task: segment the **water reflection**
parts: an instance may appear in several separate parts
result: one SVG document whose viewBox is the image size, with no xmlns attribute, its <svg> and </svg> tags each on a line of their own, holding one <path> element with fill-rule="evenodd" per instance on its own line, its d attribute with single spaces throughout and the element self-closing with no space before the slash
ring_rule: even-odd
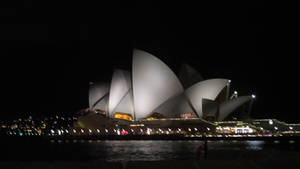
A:
<svg viewBox="0 0 300 169">
<path fill-rule="evenodd" d="M 258 150 L 262 150 L 265 143 L 264 141 L 248 141 L 246 142 L 248 146 L 246 146 L 246 149 L 251 150 L 257 151 Z"/>
<path fill-rule="evenodd" d="M 128 161 L 132 160 L 137 161 L 143 160 L 152 161 L 168 159 L 178 159 L 178 158 L 182 159 L 193 158 L 194 152 L 199 145 L 202 144 L 202 141 L 176 141 L 178 142 L 170 141 L 103 141 L 98 147 L 98 153 L 104 149 L 106 150 L 106 160 L 111 161 L 127 160 Z"/>
<path fill-rule="evenodd" d="M 136 141 L 112 141 L 90 140 L 85 140 L 80 139 L 76 140 L 53 140 L 49 142 L 26 142 L 22 144 L 18 144 L 13 142 L 5 144 L 5 147 L 11 147 L 10 151 L 2 154 L 2 159 L 43 160 L 72 160 L 76 161 L 93 160 L 118 161 L 150 161 L 195 159 L 197 150 L 197 148 L 204 144 L 204 142 L 195 140 L 191 141 L 153 141 L 149 140 L 145 141 L 140 140 Z M 249 158 L 256 159 L 260 156 L 264 157 L 271 154 L 274 156 L 279 157 L 284 154 L 287 157 L 300 156 L 300 145 L 298 141 L 287 141 L 281 141 L 277 144 L 272 141 L 267 142 L 261 141 L 207 141 L 208 148 L 207 155 L 208 159 L 225 160 L 237 160 L 245 158 Z M 32 156 L 27 156 L 29 151 Z"/>
<path fill-rule="evenodd" d="M 193 159 L 197 148 L 205 142 L 201 141 L 152 141 L 148 140 L 146 141 L 97 141 L 81 143 L 81 145 L 85 146 L 88 153 L 92 156 L 94 156 L 98 159 L 103 159 L 109 161 L 155 161 L 159 160 L 182 159 Z M 263 141 L 208 141 L 208 154 L 212 154 L 217 157 L 220 151 L 222 154 L 226 152 L 239 152 L 258 151 L 263 149 L 265 142 Z"/>
</svg>

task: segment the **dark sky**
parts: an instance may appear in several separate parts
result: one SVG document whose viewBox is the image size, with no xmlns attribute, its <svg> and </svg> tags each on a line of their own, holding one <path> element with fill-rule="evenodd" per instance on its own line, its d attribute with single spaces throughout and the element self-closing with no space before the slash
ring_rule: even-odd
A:
<svg viewBox="0 0 300 169">
<path fill-rule="evenodd" d="M 172 2 L 153 2 L 149 1 L 137 2 L 110 1 L 110 3 L 88 2 L 84 1 L 68 3 L 46 2 L 25 0 L 17 3 L 5 4 L 0 5 L 1 98 L 2 102 L 0 118 L 10 118 L 30 112 L 35 115 L 40 115 L 52 112 L 69 112 L 88 107 L 88 81 L 109 81 L 113 68 L 122 68 L 130 70 L 132 49 L 137 48 L 143 49 L 162 59 L 166 63 L 176 72 L 182 62 L 188 63 L 200 72 L 204 78 L 228 78 L 232 80 L 232 87 L 242 95 L 254 93 L 257 95 L 253 116 L 259 118 L 276 118 L 293 122 L 299 122 L 296 96 L 299 87 L 297 67 L 297 54 L 292 54 L 296 50 L 296 44 L 292 42 L 299 37 L 298 30 L 294 21 L 297 17 L 290 11 L 283 11 L 279 9 L 271 11 L 265 9 L 263 1 L 251 1 L 247 2 L 233 1 L 217 1 L 196 3 Z"/>
</svg>

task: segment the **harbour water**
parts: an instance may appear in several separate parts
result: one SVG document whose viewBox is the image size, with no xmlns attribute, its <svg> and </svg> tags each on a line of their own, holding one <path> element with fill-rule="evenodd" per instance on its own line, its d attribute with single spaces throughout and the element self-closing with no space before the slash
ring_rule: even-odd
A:
<svg viewBox="0 0 300 169">
<path fill-rule="evenodd" d="M 70 149 L 79 150 L 83 151 L 85 156 L 91 159 L 99 160 L 112 161 L 151 161 L 174 160 L 181 160 L 194 159 L 197 151 L 198 147 L 203 145 L 205 143 L 202 141 L 161 141 L 157 140 L 153 141 L 149 140 L 143 141 L 103 141 L 81 140 L 72 141 L 67 143 L 60 141 L 56 141 L 51 143 L 54 149 L 56 148 L 63 151 L 69 147 Z M 233 152 L 242 154 L 250 151 L 254 152 L 267 151 L 272 148 L 267 147 L 266 143 L 263 141 L 208 141 L 208 150 L 209 156 L 214 156 L 214 153 L 226 152 L 227 151 L 233 153 Z"/>
<path fill-rule="evenodd" d="M 211 166 L 211 169 L 220 165 L 226 165 L 229 167 L 239 166 L 250 165 L 250 168 L 257 167 L 272 168 L 286 165 L 300 167 L 300 147 L 298 142 L 289 141 L 285 142 L 271 141 L 208 141 L 208 150 L 206 159 L 201 155 L 198 157 L 196 152 L 199 146 L 203 146 L 204 141 L 189 141 L 185 140 L 179 141 L 171 141 L 149 140 L 122 141 L 84 140 L 52 140 L 47 143 L 39 144 L 31 144 L 30 142 L 12 146 L 11 148 L 6 149 L 6 152 L 1 154 L 1 159 L 0 166 L 4 164 L 8 166 L 18 164 L 25 166 L 28 164 L 34 164 L 38 163 L 42 166 L 47 166 L 51 161 L 51 165 L 66 165 L 66 163 L 76 168 L 79 163 L 86 166 L 95 165 L 95 169 L 100 164 L 106 163 L 115 164 L 119 164 L 119 168 L 122 168 L 121 164 L 125 163 L 132 166 L 139 164 L 140 167 L 155 164 L 159 166 L 168 165 L 172 163 L 176 166 L 180 166 L 190 165 L 195 166 L 195 161 L 201 161 L 200 165 Z M 144 162 L 141 164 L 138 162 Z"/>
</svg>

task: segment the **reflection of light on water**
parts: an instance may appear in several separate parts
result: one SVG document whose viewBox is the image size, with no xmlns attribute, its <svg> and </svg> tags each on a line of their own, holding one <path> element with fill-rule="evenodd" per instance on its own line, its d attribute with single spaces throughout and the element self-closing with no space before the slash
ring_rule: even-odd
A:
<svg viewBox="0 0 300 169">
<path fill-rule="evenodd" d="M 276 144 L 279 144 L 281 142 L 277 140 L 273 142 Z"/>
<path fill-rule="evenodd" d="M 251 150 L 262 150 L 263 148 L 263 146 L 265 142 L 263 141 L 247 141 L 247 145 L 248 145 L 246 148 L 246 149 Z"/>
<path fill-rule="evenodd" d="M 291 144 L 295 143 L 295 141 L 291 140 L 288 142 Z"/>
<path fill-rule="evenodd" d="M 164 141 L 158 140 L 127 140 L 129 141 L 121 140 L 87 140 L 80 139 L 76 140 L 70 140 L 69 142 L 65 142 L 59 143 L 58 140 L 53 140 L 53 144 L 58 144 L 58 149 L 65 148 L 68 152 L 71 148 L 73 152 L 74 148 L 82 153 L 80 153 L 84 158 L 86 154 L 90 158 L 109 161 L 148 161 L 171 160 L 178 159 L 182 160 L 195 158 L 195 153 L 198 147 L 204 144 L 204 142 L 199 140 L 183 140 L 173 141 L 169 140 Z M 268 151 L 268 142 L 260 141 L 232 141 L 228 140 L 224 141 L 213 141 L 209 140 L 207 142 L 209 158 L 218 159 L 223 159 L 225 158 L 232 159 L 239 155 L 242 156 L 246 153 L 252 152 L 258 153 Z"/>
<path fill-rule="evenodd" d="M 202 141 L 158 141 L 144 140 L 142 141 L 103 141 L 102 145 L 105 145 L 106 153 L 107 153 L 105 159 L 109 161 L 125 160 L 146 161 L 144 160 L 150 161 L 154 161 L 168 159 L 191 158 L 194 156 L 194 152 L 199 145 L 202 144 Z"/>
</svg>

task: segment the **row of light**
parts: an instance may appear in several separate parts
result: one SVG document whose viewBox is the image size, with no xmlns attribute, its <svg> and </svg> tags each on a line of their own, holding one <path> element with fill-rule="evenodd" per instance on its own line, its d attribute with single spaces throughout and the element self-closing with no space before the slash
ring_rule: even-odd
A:
<svg viewBox="0 0 300 169">
<path fill-rule="evenodd" d="M 18 133 L 14 131 L 12 132 L 10 131 L 6 133 L 9 135 L 15 135 L 19 134 L 19 136 L 27 135 L 30 136 L 37 136 L 42 134 L 30 132 L 18 132 Z"/>
<path fill-rule="evenodd" d="M 223 127 L 223 128 L 220 126 L 219 126 L 215 129 L 222 130 L 228 130 L 233 129 L 235 133 L 253 133 L 253 129 L 248 126 L 244 127 L 245 126 L 239 127 L 231 127 L 233 128 L 227 127 Z"/>
<path fill-rule="evenodd" d="M 58 135 L 67 134 L 69 133 L 69 130 L 65 129 L 66 130 L 60 129 L 62 130 L 58 129 L 57 132 Z M 231 128 L 227 127 L 223 127 L 219 126 L 215 129 L 223 130 L 222 129 L 228 130 Z M 113 129 L 113 131 L 119 135 L 120 135 L 120 129 Z M 152 132 L 152 129 L 148 128 L 147 127 L 146 133 L 148 134 Z M 55 134 L 55 130 L 51 129 L 50 132 L 53 136 Z M 178 133 L 182 131 L 181 128 L 178 128 L 176 132 Z M 11 132 L 7 134 L 13 135 L 12 134 L 16 135 L 16 132 Z M 164 133 L 164 131 L 163 130 L 159 128 L 158 131 L 162 133 Z M 30 135 L 34 135 L 35 134 L 31 132 L 31 134 L 30 133 L 30 132 L 27 132 L 29 136 Z M 246 126 L 247 129 L 251 129 L 251 131 L 249 132 L 254 131 L 248 126 Z M 168 133 L 172 131 L 169 127 L 167 131 Z M 86 132 L 82 129 L 80 129 L 80 132 L 82 133 Z M 88 132 L 90 133 L 94 132 L 90 129 L 88 129 Z M 73 133 L 77 133 L 78 132 L 74 129 L 73 128 Z M 273 128 L 276 130 L 278 130 L 278 127 L 276 126 Z M 291 126 L 288 127 L 290 128 L 288 129 L 293 130 L 293 127 Z M 188 128 L 188 131 L 190 132 L 193 130 L 190 128 Z M 95 132 L 100 133 L 100 130 L 98 129 L 95 130 L 97 131 Z M 142 129 L 140 129 L 140 132 L 142 133 L 145 131 Z M 108 129 L 103 130 L 107 133 L 108 133 Z M 205 128 L 209 131 L 210 131 L 210 129 L 209 127 Z M 196 128 L 194 128 L 194 131 L 198 131 L 198 129 Z M 130 128 L 131 132 L 135 132 L 132 128 L 131 130 Z M 261 127 L 259 128 L 262 130 L 265 128 Z M 234 127 L 234 129 L 238 129 L 240 128 Z M 36 135 L 41 135 L 37 133 Z M 123 128 L 122 131 L 125 131 Z M 26 132 L 23 133 L 26 135 Z M 22 133 L 24 132 L 20 132 L 18 133 Z M 24 134 L 19 134 L 22 135 Z"/>
<path fill-rule="evenodd" d="M 269 121 L 269 125 L 273 125 L 274 124 L 273 120 L 269 120 L 268 123 Z M 293 130 L 293 127 L 291 126 L 288 127 L 290 128 L 288 129 Z M 275 126 L 274 129 L 277 130 L 278 130 L 278 127 Z"/>
<path fill-rule="evenodd" d="M 66 129 L 67 130 L 59 130 L 58 128 L 57 133 L 59 135 L 61 135 L 65 133 L 69 133 L 70 132 Z M 162 133 L 166 132 L 170 132 L 173 130 L 169 128 L 167 128 L 169 129 L 165 131 L 160 128 L 158 128 L 158 131 Z M 125 131 L 127 130 L 123 129 L 120 131 L 120 129 L 113 129 L 113 131 L 119 135 L 121 131 Z M 151 128 L 147 128 L 146 131 L 148 133 L 152 132 L 153 130 Z M 56 133 L 55 130 L 51 129 L 50 131 L 52 135 Z M 178 133 L 182 131 L 182 130 L 183 129 L 179 128 L 175 131 Z M 79 132 L 84 133 L 85 133 L 85 130 L 81 129 L 80 130 Z M 94 132 L 90 129 L 88 129 L 88 132 L 90 133 Z M 94 130 L 98 133 L 100 133 L 100 130 L 98 129 Z M 74 129 L 73 128 L 73 133 L 77 133 L 78 132 Z M 142 129 L 138 130 L 142 133 L 145 131 Z M 198 131 L 198 129 L 193 127 L 194 131 Z M 108 133 L 108 129 L 103 130 L 107 133 Z M 190 128 L 188 128 L 188 131 L 192 131 L 192 129 Z M 131 132 L 136 132 L 132 129 L 130 129 Z M 210 129 L 211 128 L 207 127 L 207 130 L 210 131 Z"/>
<path fill-rule="evenodd" d="M 69 130 L 65 129 L 66 130 L 62 129 L 56 129 L 58 130 L 51 129 L 50 132 L 51 135 L 55 135 L 57 133 L 59 135 L 66 134 L 64 133 L 68 134 L 69 132 Z M 113 131 L 119 134 L 120 133 L 120 129 L 113 129 Z M 146 132 L 149 133 L 153 131 L 151 128 L 147 128 Z M 165 131 L 160 128 L 158 128 L 158 130 L 159 132 L 164 133 L 164 132 Z M 183 129 L 179 128 L 177 129 L 177 133 L 181 132 L 182 130 Z M 168 128 L 167 132 L 171 132 L 173 130 L 170 128 Z M 83 133 L 86 132 L 82 129 L 81 128 L 79 132 Z M 90 133 L 94 132 L 90 129 L 88 129 L 88 132 Z M 78 132 L 74 129 L 73 128 L 73 133 L 77 133 Z M 198 131 L 198 129 L 193 127 L 194 131 Z M 97 131 L 95 132 L 100 133 L 100 130 L 98 129 L 95 130 Z M 139 131 L 143 133 L 144 131 L 143 129 L 139 129 L 141 130 Z M 103 130 L 107 133 L 108 133 L 108 129 Z M 188 128 L 188 131 L 192 131 L 192 129 L 190 128 Z M 130 128 L 131 132 L 135 132 L 132 128 L 131 130 Z M 210 131 L 210 128 L 207 127 L 207 130 Z M 122 131 L 125 131 L 123 128 Z"/>
</svg>

